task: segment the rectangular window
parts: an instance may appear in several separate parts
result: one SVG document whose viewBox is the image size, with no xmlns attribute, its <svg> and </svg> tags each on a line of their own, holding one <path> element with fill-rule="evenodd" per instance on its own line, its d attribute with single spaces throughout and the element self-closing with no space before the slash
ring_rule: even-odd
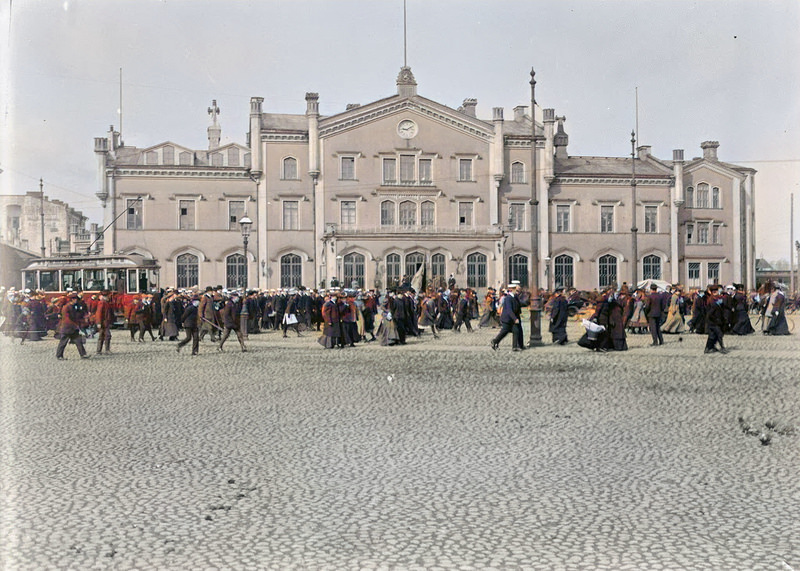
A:
<svg viewBox="0 0 800 571">
<path fill-rule="evenodd" d="M 711 207 L 715 209 L 720 209 L 720 189 L 717 187 L 713 187 L 711 195 Z"/>
<path fill-rule="evenodd" d="M 721 225 L 716 224 L 711 226 L 711 244 L 720 244 L 720 233 Z"/>
<path fill-rule="evenodd" d="M 707 273 L 708 281 L 715 284 L 719 282 L 720 276 L 720 262 L 709 262 L 707 265 Z"/>
<path fill-rule="evenodd" d="M 415 169 L 415 157 L 412 155 L 400 155 L 400 182 L 405 184 L 416 182 Z"/>
<path fill-rule="evenodd" d="M 570 205 L 556 205 L 556 231 L 561 233 L 570 232 Z"/>
<path fill-rule="evenodd" d="M 341 225 L 356 225 L 356 205 L 355 201 L 341 201 Z"/>
<path fill-rule="evenodd" d="M 298 201 L 283 201 L 283 230 L 298 230 L 298 208 L 299 204 Z"/>
<path fill-rule="evenodd" d="M 458 204 L 459 210 L 458 214 L 459 218 L 459 227 L 471 227 L 473 224 L 473 208 L 474 204 L 471 202 L 459 202 Z"/>
<path fill-rule="evenodd" d="M 419 159 L 419 179 L 421 183 L 430 183 L 432 180 L 432 159 Z"/>
<path fill-rule="evenodd" d="M 658 207 L 654 205 L 646 205 L 644 211 L 644 233 L 657 233 L 657 229 Z"/>
<path fill-rule="evenodd" d="M 688 265 L 687 279 L 689 287 L 700 287 L 700 278 L 701 266 L 700 262 L 689 262 Z"/>
<path fill-rule="evenodd" d="M 512 231 L 521 231 L 525 230 L 525 203 L 511 203 L 509 206 L 509 226 Z"/>
<path fill-rule="evenodd" d="M 614 231 L 614 206 L 601 206 L 601 233 L 610 233 Z"/>
<path fill-rule="evenodd" d="M 245 214 L 245 201 L 228 201 L 228 230 L 240 230 L 238 222 Z"/>
<path fill-rule="evenodd" d="M 694 224 L 687 224 L 686 227 L 686 243 L 689 244 L 693 244 L 695 239 L 694 234 Z"/>
<path fill-rule="evenodd" d="M 195 200 L 179 200 L 179 230 L 195 230 Z"/>
<path fill-rule="evenodd" d="M 127 209 L 126 218 L 126 229 L 131 230 L 142 230 L 142 201 L 139 199 L 127 199 L 126 204 Z"/>
<path fill-rule="evenodd" d="M 383 158 L 383 184 L 395 184 L 397 180 L 396 175 L 396 159 L 392 158 Z"/>
<path fill-rule="evenodd" d="M 341 157 L 341 180 L 356 180 L 355 171 L 355 157 L 349 156 Z"/>
<path fill-rule="evenodd" d="M 707 222 L 699 222 L 697 225 L 697 244 L 709 244 L 709 228 L 710 224 Z"/>
<path fill-rule="evenodd" d="M 473 163 L 472 159 L 459 159 L 459 175 L 458 180 L 463 182 L 464 181 L 473 181 L 472 164 Z"/>
</svg>

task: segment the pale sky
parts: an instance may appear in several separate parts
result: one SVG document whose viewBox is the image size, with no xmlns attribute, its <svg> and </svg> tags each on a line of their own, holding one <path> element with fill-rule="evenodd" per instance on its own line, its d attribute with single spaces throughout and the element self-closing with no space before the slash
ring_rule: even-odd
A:
<svg viewBox="0 0 800 571">
<path fill-rule="evenodd" d="M 654 156 L 671 160 L 673 149 L 684 148 L 687 159 L 701 155 L 700 142 L 718 139 L 720 159 L 757 168 L 756 254 L 771 260 L 789 259 L 789 194 L 795 192 L 795 236 L 800 239 L 800 8 L 798 0 L 634 0 L 616 1 L 408 0 L 408 62 L 417 80 L 419 94 L 455 108 L 467 97 L 478 98 L 478 117 L 491 119 L 491 107 L 504 107 L 508 118 L 515 106 L 529 103 L 529 71 L 535 67 L 537 103 L 567 117 L 570 155 L 628 156 L 638 91 L 640 144 L 651 145 Z M 2 0 L 0 21 L 6 40 L 1 40 L 0 194 L 18 194 L 37 189 L 42 177 L 46 195 L 63 200 L 101 223 L 93 140 L 119 124 L 120 67 L 123 71 L 123 138 L 128 146 L 147 147 L 167 141 L 197 149 L 207 148 L 208 106 L 217 99 L 224 142 L 245 143 L 250 96 L 264 97 L 264 112 L 305 113 L 304 92 L 319 91 L 321 114 L 342 112 L 348 103 L 366 103 L 396 93 L 395 80 L 403 61 L 403 0 L 249 1 L 213 0 Z"/>
</svg>

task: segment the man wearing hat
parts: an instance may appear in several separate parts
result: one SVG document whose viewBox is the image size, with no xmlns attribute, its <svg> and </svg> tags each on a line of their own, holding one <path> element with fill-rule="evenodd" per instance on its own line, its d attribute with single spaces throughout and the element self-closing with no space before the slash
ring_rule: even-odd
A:
<svg viewBox="0 0 800 571">
<path fill-rule="evenodd" d="M 500 342 L 508 333 L 512 333 L 512 351 L 520 351 L 524 348 L 519 345 L 518 340 L 522 338 L 521 315 L 521 305 L 518 297 L 519 289 L 519 285 L 512 282 L 508 288 L 508 292 L 503 296 L 502 303 L 502 308 L 500 318 L 501 329 L 497 336 L 491 341 L 490 345 L 493 350 L 497 350 Z"/>
<path fill-rule="evenodd" d="M 195 295 L 190 298 L 189 304 L 184 309 L 181 315 L 182 322 L 186 335 L 184 339 L 176 345 L 176 353 L 191 340 L 192 344 L 192 356 L 198 355 L 199 349 L 199 338 L 198 315 L 200 300 L 199 296 Z"/>
<path fill-rule="evenodd" d="M 661 331 L 661 325 L 663 318 L 667 315 L 668 303 L 667 294 L 659 292 L 656 284 L 651 283 L 650 288 L 651 292 L 647 297 L 644 303 L 644 310 L 647 317 L 652 340 L 652 346 L 659 346 L 664 344 L 663 335 Z"/>
<path fill-rule="evenodd" d="M 83 314 L 81 308 L 81 304 L 77 292 L 72 291 L 68 294 L 67 301 L 62 308 L 61 313 L 61 320 L 59 326 L 59 332 L 61 336 L 59 343 L 57 347 L 56 356 L 58 360 L 64 360 L 64 351 L 67 344 L 71 341 L 77 346 L 79 354 L 82 359 L 89 358 L 85 350 L 83 337 L 81 336 L 80 329 L 83 319 Z"/>
<path fill-rule="evenodd" d="M 94 319 L 95 323 L 98 328 L 98 340 L 96 354 L 101 356 L 104 346 L 107 354 L 110 353 L 111 329 L 115 320 L 115 314 L 112 306 L 109 300 L 110 296 L 110 291 L 102 291 L 94 313 Z"/>
<path fill-rule="evenodd" d="M 244 341 L 244 336 L 240 326 L 242 305 L 239 296 L 238 292 L 232 292 L 221 312 L 221 317 L 224 328 L 224 332 L 220 341 L 218 350 L 222 352 L 224 344 L 229 336 L 231 331 L 235 331 L 243 353 L 247 351 Z"/>
<path fill-rule="evenodd" d="M 563 294 L 564 288 L 559 286 L 555 290 L 550 303 L 551 307 L 551 315 L 549 329 L 552 335 L 552 340 L 553 344 L 565 345 L 567 342 L 567 332 L 566 330 L 568 318 L 568 304 Z"/>
</svg>

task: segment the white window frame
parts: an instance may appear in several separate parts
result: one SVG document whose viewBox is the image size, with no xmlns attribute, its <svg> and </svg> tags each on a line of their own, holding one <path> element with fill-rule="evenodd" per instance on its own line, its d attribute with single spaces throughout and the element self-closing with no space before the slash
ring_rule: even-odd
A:
<svg viewBox="0 0 800 571">
<path fill-rule="evenodd" d="M 342 226 L 353 226 L 357 224 L 358 217 L 357 216 L 358 211 L 357 208 L 357 200 L 353 199 L 349 199 L 345 200 L 340 200 L 339 215 L 340 213 L 339 219 Z M 345 204 L 352 204 L 353 222 L 345 222 L 344 216 L 345 208 Z"/>
<path fill-rule="evenodd" d="M 382 184 L 387 185 L 396 185 L 399 183 L 398 174 L 398 158 L 395 156 L 383 156 L 381 162 L 381 176 Z M 393 171 L 393 176 L 392 180 L 386 177 L 387 172 L 386 169 L 387 164 L 390 160 L 394 166 Z"/>
<path fill-rule="evenodd" d="M 355 155 L 341 155 L 339 158 L 339 180 L 349 180 L 353 181 L 358 180 L 356 169 L 356 165 L 357 163 Z M 344 165 L 346 160 L 352 161 L 352 177 L 345 177 L 345 170 Z"/>
<path fill-rule="evenodd" d="M 525 163 L 521 161 L 513 161 L 510 166 L 510 184 L 527 184 L 527 177 L 526 175 L 527 171 Z M 518 177 L 522 180 L 515 180 L 515 167 L 517 164 L 521 168 L 520 177 Z"/>
<path fill-rule="evenodd" d="M 281 180 L 300 180 L 299 175 L 299 160 L 295 157 L 290 155 L 282 158 L 281 161 L 281 168 L 280 170 Z M 286 168 L 286 162 L 289 160 L 293 160 L 295 163 L 295 176 L 291 178 L 287 177 Z"/>
<path fill-rule="evenodd" d="M 475 172 L 474 165 L 475 159 L 472 157 L 457 157 L 457 166 L 458 170 L 457 175 L 457 182 L 475 182 Z M 464 178 L 462 171 L 462 164 L 469 164 L 469 178 Z"/>
<path fill-rule="evenodd" d="M 599 214 L 600 218 L 599 221 L 599 233 L 606 234 L 611 234 L 615 233 L 616 225 L 616 204 L 606 204 L 600 203 Z M 611 208 L 611 230 L 603 230 L 603 208 Z"/>
<path fill-rule="evenodd" d="M 474 201 L 458 201 L 458 228 L 470 228 L 474 227 Z M 462 206 L 463 204 L 466 208 L 468 204 L 469 214 L 469 220 L 462 221 Z"/>
<path fill-rule="evenodd" d="M 197 200 L 184 198 L 180 198 L 177 200 L 178 212 L 178 221 L 177 228 L 178 230 L 191 231 L 197 230 Z M 191 224 L 191 228 L 181 228 L 181 217 L 185 215 L 182 214 L 182 203 L 189 203 L 193 203 L 192 208 L 194 214 L 193 218 L 190 222 Z M 188 217 L 188 211 L 186 216 Z"/>
<path fill-rule="evenodd" d="M 660 215 L 659 210 L 659 205 L 655 204 L 645 204 L 643 210 L 643 233 L 648 234 L 653 234 L 658 233 L 659 225 L 659 219 Z M 647 225 L 647 215 L 648 209 L 655 209 L 655 216 L 654 229 L 649 231 L 648 232 Z"/>
<path fill-rule="evenodd" d="M 299 230 L 299 200 L 281 200 L 282 228 L 284 230 Z M 291 204 L 295 204 L 294 215 L 294 224 L 287 224 L 287 205 Z"/>
<path fill-rule="evenodd" d="M 712 186 L 710 192 L 710 196 L 709 200 L 710 205 L 709 208 L 716 209 L 722 209 L 722 195 L 721 188 L 717 186 Z M 716 206 L 715 203 L 715 196 L 716 198 Z"/>
<path fill-rule="evenodd" d="M 572 230 L 572 203 L 563 204 L 565 203 L 558 204 L 557 202 L 556 207 L 555 217 L 556 230 L 555 228 L 556 233 L 570 233 Z M 562 209 L 567 208 L 567 229 L 559 228 L 559 209 Z"/>
<path fill-rule="evenodd" d="M 431 200 L 424 200 L 419 203 L 419 225 L 426 228 L 435 227 L 436 225 L 436 205 L 435 201 Z M 423 206 L 426 204 L 432 204 L 432 219 L 430 223 L 426 223 L 424 215 L 424 211 Z"/>
<path fill-rule="evenodd" d="M 708 283 L 719 283 L 720 278 L 721 274 L 721 262 L 706 262 L 706 274 Z M 712 266 L 716 266 L 716 277 L 712 277 L 711 272 Z"/>
</svg>

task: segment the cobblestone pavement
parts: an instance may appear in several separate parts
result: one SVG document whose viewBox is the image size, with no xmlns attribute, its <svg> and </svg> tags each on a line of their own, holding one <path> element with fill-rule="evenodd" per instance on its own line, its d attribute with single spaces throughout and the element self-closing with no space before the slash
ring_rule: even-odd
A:
<svg viewBox="0 0 800 571">
<path fill-rule="evenodd" d="M 275 332 L 250 337 L 248 354 L 239 352 L 234 339 L 222 355 L 206 340 L 198 357 L 176 353 L 174 342 L 130 343 L 123 332 L 114 332 L 113 355 L 80 360 L 74 347 L 67 347 L 67 361 L 56 361 L 54 340 L 22 345 L 0 337 L 2 433 L 0 568 L 7 569 L 616 569 L 800 569 L 800 338 L 725 337 L 732 353 L 703 355 L 704 336 L 667 336 L 664 347 L 649 347 L 649 336 L 630 336 L 628 353 L 596 354 L 572 344 L 512 353 L 508 337 L 496 353 L 487 346 L 494 330 L 412 339 L 405 347 L 385 348 L 372 344 L 344 350 L 323 350 L 312 335 L 283 339 Z M 570 339 L 578 338 L 578 324 L 570 324 Z"/>
</svg>

